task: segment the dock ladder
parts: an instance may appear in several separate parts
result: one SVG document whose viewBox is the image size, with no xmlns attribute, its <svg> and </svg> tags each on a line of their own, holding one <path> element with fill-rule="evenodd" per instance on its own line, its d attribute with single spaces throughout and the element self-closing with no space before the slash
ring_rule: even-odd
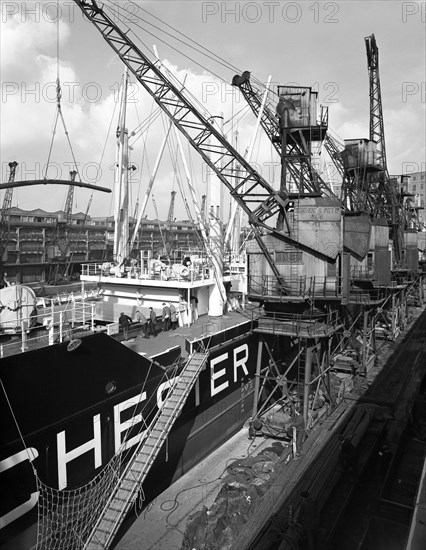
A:
<svg viewBox="0 0 426 550">
<path fill-rule="evenodd" d="M 147 435 L 136 449 L 134 454 L 121 475 L 108 501 L 100 515 L 84 546 L 84 550 L 107 550 L 111 545 L 116 534 L 137 496 L 140 486 L 144 481 L 175 421 L 179 415 L 193 386 L 207 361 L 208 353 L 194 352 L 173 385 L 169 390 L 168 396 L 147 430 Z"/>
</svg>

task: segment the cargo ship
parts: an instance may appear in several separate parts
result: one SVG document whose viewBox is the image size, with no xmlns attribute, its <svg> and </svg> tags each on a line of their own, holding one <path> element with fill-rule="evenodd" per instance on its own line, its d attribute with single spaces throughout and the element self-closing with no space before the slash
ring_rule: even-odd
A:
<svg viewBox="0 0 426 550">
<path fill-rule="evenodd" d="M 113 279 L 110 283 L 102 285 L 106 292 L 115 292 L 114 305 L 105 294 L 99 301 L 84 304 L 88 309 L 85 327 L 76 306 L 62 328 L 58 317 L 66 318 L 68 310 L 39 311 L 40 326 L 31 328 L 25 338 L 18 331 L 10 343 L 3 343 L 1 364 L 2 396 L 2 434 L 1 461 L 2 493 L 9 498 L 2 498 L 1 525 L 1 548 L 30 548 L 36 544 L 37 506 L 39 502 L 38 478 L 47 486 L 65 491 L 83 486 L 101 472 L 120 449 L 128 450 L 144 437 L 144 430 L 161 405 L 173 380 L 179 373 L 193 347 L 202 342 L 209 349 L 207 361 L 143 486 L 145 504 L 240 428 L 251 412 L 256 364 L 256 344 L 250 336 L 251 318 L 233 311 L 220 320 L 203 314 L 206 305 L 202 298 L 212 281 L 169 282 L 168 290 L 159 280 Z M 96 306 L 101 312 L 103 300 L 107 310 L 115 307 L 128 313 L 148 310 L 148 306 L 137 306 L 137 297 L 142 291 L 154 294 L 160 283 L 163 287 L 159 300 L 171 299 L 173 291 L 182 291 L 182 286 L 199 297 L 200 319 L 186 322 L 187 310 L 180 310 L 181 326 L 166 333 L 157 325 L 158 335 L 147 340 L 140 324 L 136 322 L 130 327 L 130 340 L 124 341 L 116 323 L 100 323 L 101 315 L 90 315 Z M 134 283 L 128 303 L 118 294 L 130 290 L 128 283 Z M 180 343 L 167 349 L 171 339 Z M 52 328 L 41 322 L 48 317 Z M 49 333 L 53 330 L 53 340 L 49 346 Z M 69 327 L 75 321 L 71 336 Z M 131 418 L 137 420 L 130 428 Z M 22 351 L 22 339 L 27 349 Z"/>
<path fill-rule="evenodd" d="M 257 349 L 251 333 L 252 316 L 241 308 L 246 292 L 246 267 L 244 255 L 220 260 L 223 266 L 218 284 L 215 259 L 208 246 L 175 251 L 163 248 L 154 258 L 151 249 L 132 255 L 127 197 L 127 132 L 124 117 L 119 121 L 116 185 L 122 200 L 115 208 L 114 262 L 81 264 L 80 287 L 38 298 L 33 288 L 21 285 L 6 286 L 0 290 L 1 359 L 0 364 L 2 389 L 1 410 L 2 437 L 0 466 L 3 494 L 0 515 L 0 547 L 6 549 L 28 549 L 49 544 L 65 527 L 44 534 L 41 517 L 60 513 L 46 495 L 69 495 L 75 491 L 84 491 L 120 459 L 119 472 L 137 447 L 146 438 L 153 420 L 160 413 L 171 388 L 194 353 L 203 350 L 203 365 L 145 479 L 138 500 L 141 508 L 239 429 L 251 414 Z M 176 324 L 170 332 L 163 330 L 163 309 L 166 304 L 176 311 Z M 131 318 L 128 341 L 118 322 L 121 313 Z M 71 540 L 64 537 L 61 548 L 81 547 L 75 537 Z M 147 334 L 141 318 L 149 320 L 151 335 Z"/>
</svg>

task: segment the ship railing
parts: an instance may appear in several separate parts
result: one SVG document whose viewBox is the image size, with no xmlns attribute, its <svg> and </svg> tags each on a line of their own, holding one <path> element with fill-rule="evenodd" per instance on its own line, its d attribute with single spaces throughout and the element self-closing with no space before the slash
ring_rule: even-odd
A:
<svg viewBox="0 0 426 550">
<path fill-rule="evenodd" d="M 319 297 L 328 298 L 340 298 L 342 291 L 342 277 L 318 277 L 296 276 L 283 276 L 280 284 L 275 276 L 263 275 L 265 276 L 251 276 L 248 277 L 248 294 L 260 298 L 277 298 L 284 299 L 290 297 L 297 297 L 314 299 Z"/>
<path fill-rule="evenodd" d="M 281 334 L 284 332 L 291 334 L 296 334 L 305 337 L 318 337 L 318 335 L 328 336 L 331 330 L 335 331 L 342 322 L 337 311 L 333 311 L 323 314 L 307 314 L 305 315 L 276 312 L 263 312 L 260 316 L 256 317 L 253 311 L 253 325 L 257 320 L 257 326 L 260 331 L 265 330 L 269 333 Z"/>
<path fill-rule="evenodd" d="M 139 280 L 190 282 L 195 282 L 209 280 L 213 280 L 213 271 L 210 264 L 196 264 L 188 268 L 179 264 L 168 264 L 153 261 L 151 265 L 143 269 L 138 266 L 131 266 L 120 270 L 113 264 L 109 263 L 99 264 L 82 264 L 82 276 L 95 278 L 99 279 L 104 278 L 120 280 L 124 279 Z"/>
<path fill-rule="evenodd" d="M 39 310 L 21 318 L 18 323 L 9 324 L 5 322 L 1 327 L 2 331 L 11 337 L 10 341 L 0 345 L 0 357 L 12 355 L 64 342 L 72 342 L 89 331 L 93 332 L 96 330 L 95 323 L 95 301 L 83 301 L 70 303 Z"/>
<path fill-rule="evenodd" d="M 42 308 L 47 308 L 56 305 L 67 304 L 75 301 L 80 302 L 84 300 L 100 300 L 102 293 L 101 289 L 91 287 L 86 289 L 82 288 L 81 290 L 66 292 L 60 292 L 53 294 L 43 296 L 39 296 L 36 298 L 38 307 L 39 306 Z"/>
</svg>

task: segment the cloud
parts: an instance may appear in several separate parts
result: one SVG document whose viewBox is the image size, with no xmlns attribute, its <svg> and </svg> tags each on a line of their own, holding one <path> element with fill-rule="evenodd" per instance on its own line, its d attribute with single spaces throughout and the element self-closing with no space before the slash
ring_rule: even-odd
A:
<svg viewBox="0 0 426 550">
<path fill-rule="evenodd" d="M 6 81 L 17 74 L 24 81 L 28 79 L 36 80 L 39 74 L 37 59 L 41 53 L 46 55 L 56 51 L 57 39 L 57 26 L 44 17 L 25 15 L 21 12 L 3 20 L 2 31 L 2 43 L 8 47 L 2 47 L 2 80 Z M 59 21 L 59 44 L 61 49 L 68 41 L 71 34 L 70 27 L 63 21 Z"/>
</svg>

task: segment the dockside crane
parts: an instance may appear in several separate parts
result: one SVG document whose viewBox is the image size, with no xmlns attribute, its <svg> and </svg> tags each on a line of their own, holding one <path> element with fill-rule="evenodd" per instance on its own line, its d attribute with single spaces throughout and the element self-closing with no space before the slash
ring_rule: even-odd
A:
<svg viewBox="0 0 426 550">
<path fill-rule="evenodd" d="M 379 51 L 374 33 L 365 38 L 369 78 L 370 115 L 369 128 L 369 138 L 376 143 L 377 153 L 376 162 L 381 171 L 370 174 L 370 191 L 377 189 L 377 206 L 383 208 L 383 212 L 377 211 L 377 215 L 386 217 L 392 230 L 392 236 L 394 243 L 395 260 L 398 265 L 402 261 L 403 235 L 405 222 L 403 211 L 402 197 L 391 180 L 388 171 L 385 141 L 384 121 L 379 70 Z"/>
<path fill-rule="evenodd" d="M 74 183 L 78 172 L 74 170 L 70 172 L 70 184 L 68 188 L 64 211 L 58 217 L 55 232 L 49 248 L 54 251 L 50 253 L 51 257 L 51 261 L 49 265 L 49 271 L 47 279 L 49 283 L 56 284 L 62 279 L 66 279 L 68 274 L 69 260 L 71 254 L 69 238 L 67 234 L 67 230 L 71 224 L 73 199 L 74 197 Z"/>
<path fill-rule="evenodd" d="M 333 196 L 333 191 L 324 181 L 312 165 L 312 155 L 309 138 L 318 139 L 323 139 L 327 128 L 328 120 L 328 108 L 321 107 L 320 130 L 314 135 L 306 136 L 301 126 L 294 125 L 291 129 L 287 126 L 289 109 L 293 109 L 297 100 L 306 93 L 304 89 L 295 89 L 299 87 L 279 87 L 279 94 L 274 93 L 276 100 L 275 104 L 270 98 L 262 108 L 262 98 L 263 92 L 260 87 L 252 82 L 249 71 L 245 71 L 240 75 L 235 75 L 231 84 L 238 87 L 245 100 L 256 117 L 261 116 L 260 123 L 283 163 L 281 182 L 281 189 L 286 189 L 289 194 L 300 196 L 311 194 Z"/>
<path fill-rule="evenodd" d="M 369 138 L 377 144 L 377 163 L 383 170 L 388 177 L 385 141 L 384 126 L 379 69 L 379 52 L 374 33 L 365 38 L 369 77 L 370 116 L 369 127 Z"/>
<path fill-rule="evenodd" d="M 406 196 L 398 186 L 397 180 L 391 178 L 388 171 L 386 150 L 383 112 L 379 68 L 379 52 L 374 33 L 365 38 L 369 76 L 370 104 L 370 121 L 369 130 L 370 140 L 376 141 L 377 149 L 377 162 L 382 171 L 372 180 L 382 192 L 384 197 L 384 213 L 391 228 L 391 234 L 394 244 L 395 268 L 403 267 L 404 251 L 404 230 L 412 228 L 419 229 L 421 225 L 418 219 L 416 209 L 411 207 L 410 200 L 404 200 Z"/>
<path fill-rule="evenodd" d="M 9 187 L 5 189 L 5 193 L 0 214 L 0 268 L 3 264 L 3 257 L 6 251 L 8 241 L 10 232 L 10 220 L 9 218 L 13 195 L 13 187 Z M 19 164 L 15 161 L 9 163 L 10 170 L 8 183 L 12 184 L 15 180 L 16 169 Z"/>
<path fill-rule="evenodd" d="M 202 199 L 201 206 L 200 208 L 202 221 L 205 223 L 206 217 L 206 207 L 207 195 L 202 195 Z"/>
<path fill-rule="evenodd" d="M 309 251 L 317 257 L 327 258 L 327 252 L 320 251 L 298 242 L 291 233 L 289 223 L 282 224 L 287 231 L 277 228 L 275 223 L 278 215 L 286 221 L 286 208 L 290 201 L 287 191 L 283 188 L 276 190 L 237 152 L 210 120 L 197 109 L 188 98 L 185 90 L 181 90 L 165 76 L 157 64 L 150 60 L 117 24 L 117 18 L 111 18 L 96 0 L 74 0 L 89 20 L 99 31 L 110 46 L 134 75 L 143 88 L 148 92 L 177 128 L 187 139 L 192 146 L 225 186 L 247 215 L 256 240 L 277 279 L 281 282 L 281 276 L 269 251 L 261 237 L 266 232 L 280 240 Z M 233 167 L 238 164 L 240 168 L 238 175 L 238 183 L 234 185 L 236 175 Z"/>
<path fill-rule="evenodd" d="M 167 220 L 169 224 L 173 222 L 174 220 L 174 209 L 175 203 L 176 191 L 171 191 L 171 197 L 168 214 Z"/>
<path fill-rule="evenodd" d="M 65 217 L 66 223 L 71 223 L 72 212 L 72 208 L 74 197 L 74 185 L 71 184 L 68 189 L 65 205 L 64 215 Z M 77 175 L 77 170 L 76 172 L 75 170 L 70 172 L 71 180 L 73 184 Z"/>
</svg>

